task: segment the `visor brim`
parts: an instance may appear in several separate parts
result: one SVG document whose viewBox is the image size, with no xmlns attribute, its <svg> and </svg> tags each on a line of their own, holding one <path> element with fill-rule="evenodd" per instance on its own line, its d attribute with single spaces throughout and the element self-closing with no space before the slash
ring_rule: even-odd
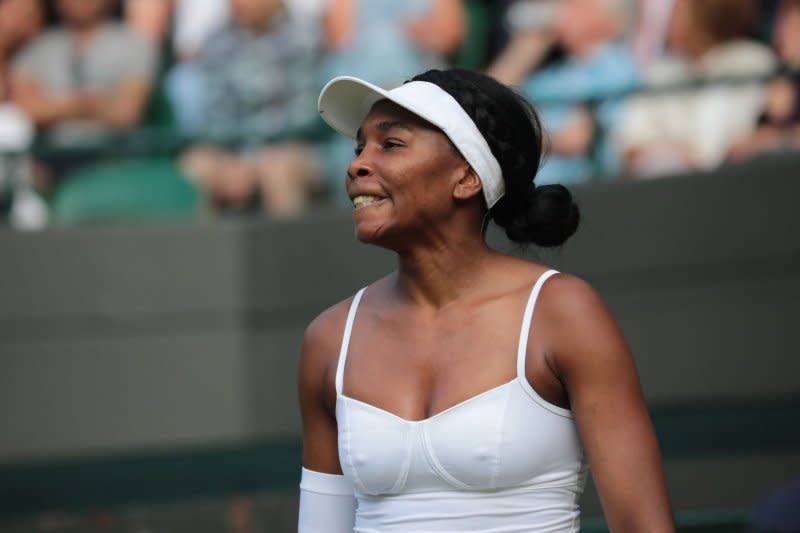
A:
<svg viewBox="0 0 800 533">
<path fill-rule="evenodd" d="M 414 109 L 410 109 L 402 103 L 397 101 L 388 91 L 375 85 L 355 77 L 343 76 L 335 78 L 326 84 L 320 94 L 318 102 L 318 110 L 323 120 L 335 130 L 344 135 L 355 139 L 359 128 L 374 104 L 379 101 L 386 99 L 394 102 L 413 113 L 418 114 Z"/>
</svg>

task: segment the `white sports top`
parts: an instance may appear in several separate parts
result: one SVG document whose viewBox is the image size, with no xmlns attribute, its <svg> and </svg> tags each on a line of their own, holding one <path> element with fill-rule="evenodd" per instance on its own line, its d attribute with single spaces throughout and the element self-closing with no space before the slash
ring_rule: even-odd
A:
<svg viewBox="0 0 800 533">
<path fill-rule="evenodd" d="M 578 496 L 582 493 L 587 469 L 582 448 L 570 411 L 548 403 L 537 394 L 525 378 L 525 357 L 533 309 L 542 284 L 557 271 L 543 273 L 533 288 L 523 316 L 517 356 L 517 375 L 513 380 L 472 397 L 426 419 L 411 421 L 343 394 L 343 375 L 354 318 L 365 288 L 358 292 L 350 306 L 336 373 L 336 413 L 340 462 L 344 475 L 353 482 L 357 504 L 354 533 L 412 533 L 449 532 L 454 533 L 577 532 L 579 528 Z"/>
</svg>

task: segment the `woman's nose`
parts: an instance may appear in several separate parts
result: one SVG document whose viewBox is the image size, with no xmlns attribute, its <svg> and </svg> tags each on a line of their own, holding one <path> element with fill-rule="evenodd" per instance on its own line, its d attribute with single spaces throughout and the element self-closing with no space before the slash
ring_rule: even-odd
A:
<svg viewBox="0 0 800 533">
<path fill-rule="evenodd" d="M 364 156 L 364 152 L 363 151 L 352 160 L 348 168 L 347 173 L 350 179 L 353 180 L 359 177 L 364 177 L 369 176 L 372 172 L 372 168 L 371 166 Z"/>
</svg>

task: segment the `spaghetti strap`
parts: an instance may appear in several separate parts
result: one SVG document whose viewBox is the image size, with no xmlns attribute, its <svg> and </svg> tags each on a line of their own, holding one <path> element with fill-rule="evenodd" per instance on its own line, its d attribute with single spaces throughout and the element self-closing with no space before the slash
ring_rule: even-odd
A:
<svg viewBox="0 0 800 533">
<path fill-rule="evenodd" d="M 517 358 L 517 375 L 525 384 L 527 381 L 525 367 L 527 348 L 532 318 L 536 302 L 541 289 L 544 283 L 552 276 L 559 273 L 557 270 L 548 270 L 539 277 L 533 287 L 528 300 L 523 317 L 519 339 Z"/>
<path fill-rule="evenodd" d="M 337 369 L 335 379 L 336 396 L 342 395 L 343 385 L 343 377 L 352 328 L 356 313 L 359 304 L 366 287 L 364 287 L 357 292 L 353 299 L 350 306 L 344 331 L 337 365 Z"/>
</svg>

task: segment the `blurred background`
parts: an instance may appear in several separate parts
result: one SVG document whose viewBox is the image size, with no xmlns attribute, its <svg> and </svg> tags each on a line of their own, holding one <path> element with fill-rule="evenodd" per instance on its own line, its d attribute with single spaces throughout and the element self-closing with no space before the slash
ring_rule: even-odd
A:
<svg viewBox="0 0 800 533">
<path fill-rule="evenodd" d="M 548 135 L 548 156 L 535 181 L 572 186 L 586 216 L 575 239 L 557 251 L 511 248 L 491 229 L 492 245 L 581 276 L 596 286 L 616 314 L 632 346 L 664 457 L 680 531 L 800 531 L 800 237 L 800 0 L 0 0 L 0 532 L 281 533 L 295 529 L 301 449 L 295 386 L 296 360 L 304 327 L 317 313 L 393 267 L 393 256 L 355 243 L 343 178 L 354 142 L 335 135 L 316 116 L 316 98 L 323 84 L 337 74 L 355 75 L 389 88 L 429 68 L 452 66 L 481 70 L 518 89 L 541 113 Z M 598 499 L 591 485 L 583 499 L 584 531 L 605 531 Z"/>
</svg>

